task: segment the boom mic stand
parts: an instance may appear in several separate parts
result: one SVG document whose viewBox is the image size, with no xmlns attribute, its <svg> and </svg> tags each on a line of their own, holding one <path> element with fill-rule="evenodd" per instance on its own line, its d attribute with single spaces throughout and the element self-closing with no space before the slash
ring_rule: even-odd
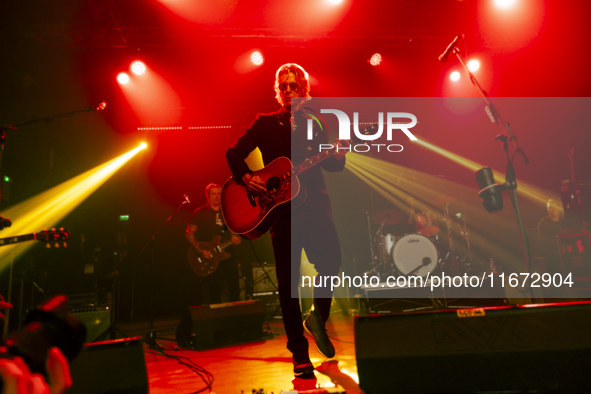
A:
<svg viewBox="0 0 591 394">
<path fill-rule="evenodd" d="M 508 190 L 511 202 L 514 207 L 521 234 L 521 242 L 525 263 L 525 267 L 526 273 L 530 274 L 530 264 L 531 260 L 528 240 L 518 200 L 516 176 L 513 161 L 516 153 L 520 154 L 524 160 L 524 164 L 528 164 L 529 160 L 524 152 L 519 146 L 519 142 L 510 127 L 509 123 L 503 121 L 500 114 L 494 106 L 489 100 L 487 93 L 483 89 L 464 61 L 460 53 L 460 49 L 454 45 L 457 40 L 457 36 L 453 43 L 454 46 L 452 52 L 457 58 L 469 76 L 472 83 L 479 91 L 486 104 L 485 110 L 491 121 L 499 125 L 509 137 L 502 135 L 496 137 L 495 140 L 502 140 L 507 166 L 506 179 L 506 183 L 502 185 L 503 189 Z M 514 154 L 510 157 L 508 146 L 507 139 L 513 142 L 514 148 Z M 534 298 L 532 289 L 528 281 L 527 289 L 528 288 L 532 302 Z"/>
<path fill-rule="evenodd" d="M 57 115 L 53 115 L 45 118 L 37 119 L 32 119 L 22 123 L 14 125 L 0 125 L 0 174 L 2 174 L 3 153 L 6 139 L 6 135 L 5 131 L 10 130 L 16 130 L 21 127 L 40 122 L 49 122 L 55 120 L 60 120 L 78 113 L 85 112 L 89 112 L 94 110 L 101 111 L 105 109 L 107 105 L 107 101 L 102 101 L 94 106 L 88 106 L 83 109 L 69 112 Z M 8 299 L 10 302 L 13 277 L 13 260 L 11 257 L 9 276 Z M 6 336 L 8 328 L 10 315 L 10 308 L 7 312 L 5 323 L 4 336 Z M 2 229 L 5 227 L 10 227 L 11 224 L 9 219 L 5 219 L 0 216 L 2 219 Z M 2 198 L 2 192 L 0 188 L 0 202 Z"/>
<path fill-rule="evenodd" d="M 148 248 L 150 251 L 150 273 L 149 277 L 150 295 L 149 297 L 150 321 L 149 331 L 144 341 L 151 350 L 162 350 L 162 347 L 158 344 L 157 339 L 165 339 L 163 338 L 157 338 L 157 333 L 154 327 L 154 272 L 156 268 L 154 254 L 154 245 L 158 236 L 165 227 L 184 205 L 190 202 L 185 198 L 172 215 L 169 216 L 157 232 L 151 236 L 149 240 L 139 252 L 137 257 L 141 256 Z"/>
</svg>

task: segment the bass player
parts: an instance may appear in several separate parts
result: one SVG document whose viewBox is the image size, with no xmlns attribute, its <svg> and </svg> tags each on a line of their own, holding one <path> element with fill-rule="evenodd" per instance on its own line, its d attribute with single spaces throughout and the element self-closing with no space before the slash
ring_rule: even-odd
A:
<svg viewBox="0 0 591 394">
<path fill-rule="evenodd" d="M 212 252 L 199 247 L 199 242 L 210 242 L 217 236 L 221 236 L 221 243 L 231 240 L 234 245 L 239 245 L 241 238 L 231 233 L 224 220 L 221 209 L 221 187 L 217 184 L 206 185 L 205 192 L 208 202 L 194 211 L 190 223 L 187 228 L 185 236 L 198 256 L 208 259 L 212 258 Z M 227 284 L 230 302 L 240 300 L 238 263 L 230 247 L 226 251 L 230 253 L 230 258 L 220 261 L 214 272 L 206 276 L 200 276 L 200 285 L 198 291 L 198 304 L 202 304 L 203 285 L 207 283 L 210 304 L 221 303 L 221 285 L 224 280 Z"/>
</svg>

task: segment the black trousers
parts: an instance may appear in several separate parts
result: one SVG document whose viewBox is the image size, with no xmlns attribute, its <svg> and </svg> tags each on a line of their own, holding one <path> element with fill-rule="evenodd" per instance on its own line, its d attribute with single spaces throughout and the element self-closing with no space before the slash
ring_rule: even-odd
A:
<svg viewBox="0 0 591 394">
<path fill-rule="evenodd" d="M 198 293 L 197 305 L 203 305 L 205 301 L 211 304 L 216 304 L 222 302 L 221 296 L 222 282 L 227 282 L 229 301 L 239 301 L 240 297 L 239 281 L 239 277 L 237 259 L 232 255 L 229 259 L 220 261 L 216 271 L 212 274 L 206 277 L 200 278 L 199 288 L 197 289 Z M 207 283 L 209 300 L 204 300 L 202 299 L 204 283 Z"/>
<path fill-rule="evenodd" d="M 283 316 L 283 321 L 288 341 L 287 346 L 297 360 L 308 356 L 308 343 L 304 335 L 302 316 L 297 290 L 300 282 L 300 266 L 302 249 L 304 249 L 310 263 L 314 265 L 319 275 L 339 275 L 341 260 L 340 244 L 332 218 L 332 213 L 328 211 L 316 211 L 296 210 L 279 218 L 272 227 L 271 234 L 274 251 L 280 303 Z M 314 301 L 315 309 L 319 311 L 325 323 L 329 318 L 332 295 L 330 287 L 314 288 Z"/>
</svg>

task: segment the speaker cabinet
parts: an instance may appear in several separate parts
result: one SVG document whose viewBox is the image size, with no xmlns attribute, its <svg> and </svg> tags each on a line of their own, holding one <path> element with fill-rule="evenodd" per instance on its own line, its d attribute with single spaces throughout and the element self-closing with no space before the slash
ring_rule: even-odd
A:
<svg viewBox="0 0 591 394">
<path fill-rule="evenodd" d="M 518 390 L 558 390 L 563 393 L 591 392 L 591 381 L 584 371 L 591 369 L 591 302 L 570 303 L 498 307 L 390 315 L 357 317 L 355 321 L 355 343 L 360 387 L 366 394 L 407 393 L 492 392 Z"/>
<path fill-rule="evenodd" d="M 149 393 L 148 380 L 143 345 L 141 337 L 135 337 L 87 344 L 81 353 L 72 363 L 70 367 L 72 376 L 73 385 L 67 394 L 102 394 L 106 393 L 117 394 L 145 394 Z"/>
<path fill-rule="evenodd" d="M 176 338 L 179 346 L 201 350 L 215 348 L 237 344 L 262 340 L 263 331 L 262 327 L 265 316 L 263 305 L 257 300 L 246 301 L 190 307 L 181 320 L 177 329 Z"/>
</svg>

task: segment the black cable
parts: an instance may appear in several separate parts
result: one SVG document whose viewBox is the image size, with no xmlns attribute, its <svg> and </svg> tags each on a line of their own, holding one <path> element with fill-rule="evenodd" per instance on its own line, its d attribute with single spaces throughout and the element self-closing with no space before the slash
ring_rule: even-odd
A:
<svg viewBox="0 0 591 394">
<path fill-rule="evenodd" d="M 334 337 L 328 336 L 330 339 L 343 343 L 350 344 L 355 344 L 355 342 L 351 342 L 342 340 Z"/>
<path fill-rule="evenodd" d="M 194 362 L 190 358 L 183 356 L 175 356 L 165 353 L 164 348 L 160 351 L 150 351 L 146 350 L 146 353 L 155 355 L 159 355 L 176 360 L 180 364 L 185 366 L 201 378 L 206 385 L 205 387 L 197 391 L 189 393 L 192 394 L 196 394 L 201 393 L 207 390 L 211 390 L 214 379 L 213 374 L 205 369 Z"/>
</svg>

